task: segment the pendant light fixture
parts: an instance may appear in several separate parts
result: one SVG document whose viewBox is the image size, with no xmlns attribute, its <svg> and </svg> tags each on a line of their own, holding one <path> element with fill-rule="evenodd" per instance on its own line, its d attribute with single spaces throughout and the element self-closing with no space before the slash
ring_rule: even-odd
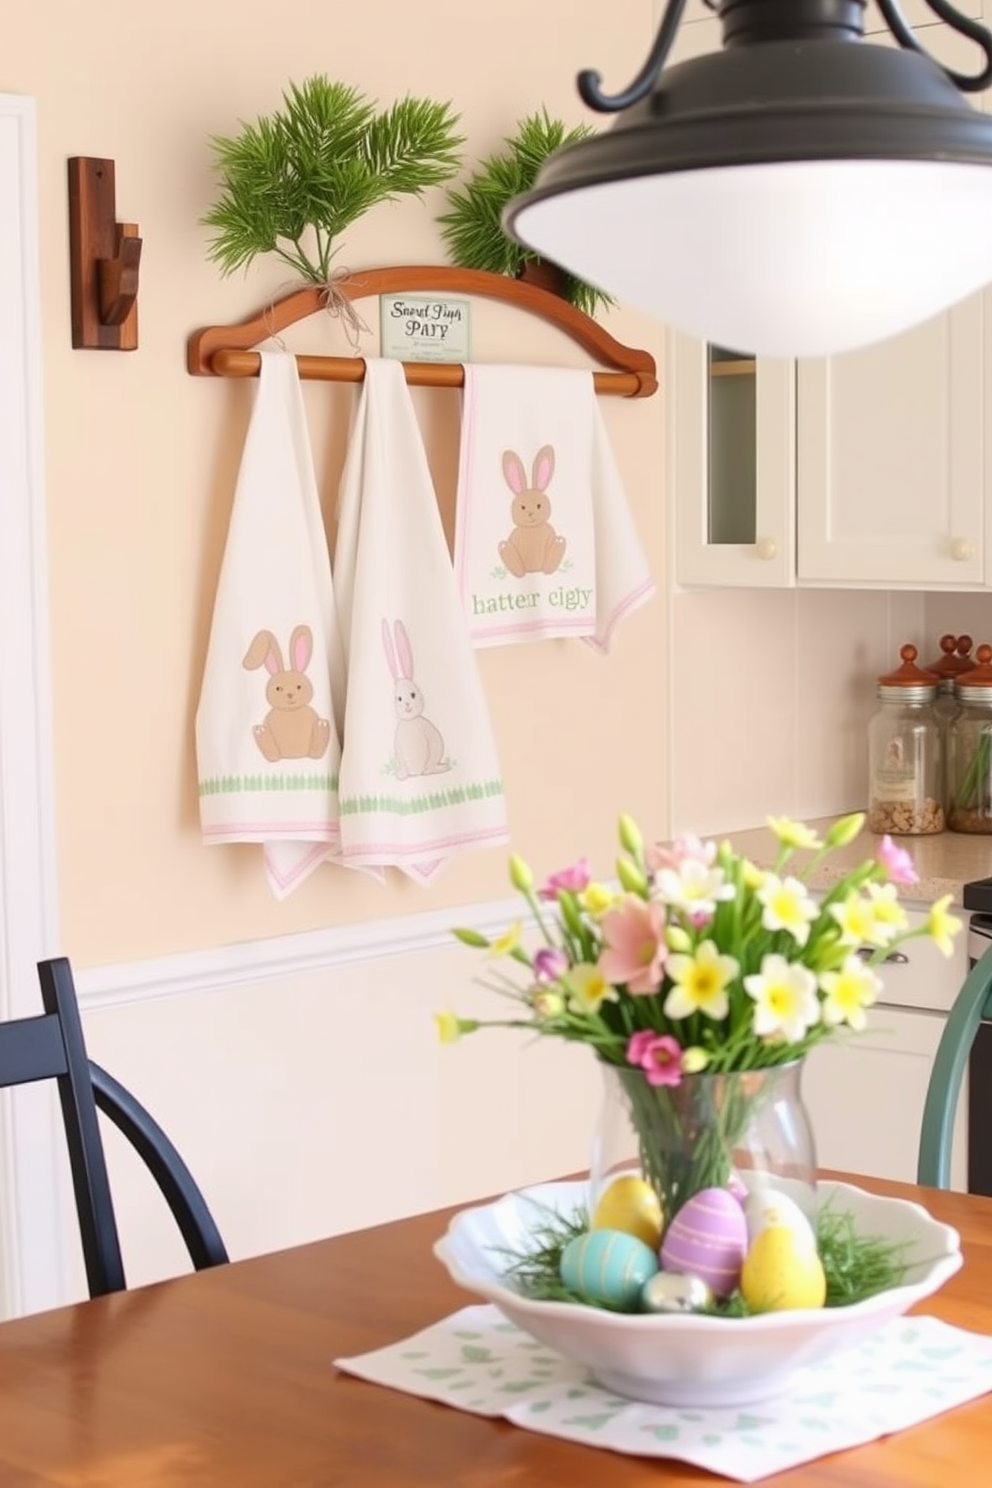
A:
<svg viewBox="0 0 992 1488">
<path fill-rule="evenodd" d="M 935 315 L 992 280 L 992 121 L 961 95 L 986 88 L 992 80 L 992 33 L 942 0 L 926 0 L 933 14 L 980 47 L 985 66 L 968 76 L 944 68 L 924 51 L 894 0 L 876 0 L 897 47 L 863 40 L 865 0 L 706 0 L 720 17 L 723 50 L 665 67 L 686 3 L 669 0 L 650 57 L 630 87 L 614 97 L 602 93 L 598 72 L 581 72 L 577 89 L 589 108 L 620 114 L 613 127 L 550 156 L 532 191 L 508 203 L 503 226 L 515 240 L 617 298 L 712 343 L 753 354 L 784 357 L 829 355 L 885 339 Z"/>
</svg>

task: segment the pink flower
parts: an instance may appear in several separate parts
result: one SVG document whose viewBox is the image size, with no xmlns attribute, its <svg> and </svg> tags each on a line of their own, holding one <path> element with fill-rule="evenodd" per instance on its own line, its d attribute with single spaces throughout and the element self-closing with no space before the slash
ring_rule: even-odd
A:
<svg viewBox="0 0 992 1488">
<path fill-rule="evenodd" d="M 618 907 L 607 912 L 602 918 L 601 929 L 605 945 L 598 959 L 597 968 L 604 979 L 612 984 L 625 984 L 630 993 L 652 993 L 658 989 L 667 948 L 665 944 L 663 910 L 656 903 L 644 901 L 637 895 L 627 895 Z"/>
<path fill-rule="evenodd" d="M 560 889 L 575 893 L 580 893 L 587 888 L 591 880 L 591 866 L 588 858 L 582 857 L 573 865 L 550 875 L 539 891 L 539 897 L 543 900 L 555 900 Z"/>
<path fill-rule="evenodd" d="M 537 980 L 542 983 L 555 982 L 561 977 L 568 968 L 569 962 L 568 957 L 564 951 L 558 948 L 545 946 L 539 949 L 534 955 L 532 964 L 534 973 Z"/>
<path fill-rule="evenodd" d="M 715 842 L 704 843 L 694 834 L 680 834 L 670 846 L 658 843 L 648 846 L 645 853 L 645 863 L 649 872 L 657 872 L 664 868 L 678 870 L 685 861 L 690 860 L 697 861 L 710 868 L 715 860 L 717 848 Z"/>
<path fill-rule="evenodd" d="M 677 1040 L 670 1035 L 659 1035 L 650 1030 L 643 1030 L 631 1036 L 626 1053 L 628 1062 L 643 1069 L 648 1083 L 654 1086 L 674 1086 L 680 1083 L 682 1076 L 681 1060 L 682 1050 Z"/>
<path fill-rule="evenodd" d="M 887 834 L 882 837 L 878 850 L 877 855 L 879 862 L 885 867 L 889 880 L 898 884 L 908 885 L 917 883 L 919 879 L 910 853 L 903 847 L 893 842 L 892 837 Z"/>
</svg>

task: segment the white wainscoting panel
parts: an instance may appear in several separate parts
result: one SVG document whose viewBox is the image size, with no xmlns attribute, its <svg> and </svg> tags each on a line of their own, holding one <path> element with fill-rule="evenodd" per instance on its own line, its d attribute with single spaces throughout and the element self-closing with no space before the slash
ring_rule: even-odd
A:
<svg viewBox="0 0 992 1488">
<path fill-rule="evenodd" d="M 599 1100 L 599 1074 L 589 1051 L 513 1030 L 484 1030 L 446 1048 L 438 1043 L 432 1014 L 451 1005 L 467 1016 L 507 1016 L 510 1004 L 473 983 L 485 970 L 483 955 L 452 941 L 450 912 L 250 944 L 151 963 L 90 969 L 78 977 L 89 1051 L 139 1095 L 178 1143 L 207 1197 L 233 1257 L 256 1254 L 476 1198 L 585 1167 Z M 140 1164 L 112 1130 L 106 1144 L 130 1283 L 147 1282 L 189 1268 L 169 1217 Z M 491 936 L 520 914 L 520 900 L 460 911 L 458 921 Z"/>
</svg>

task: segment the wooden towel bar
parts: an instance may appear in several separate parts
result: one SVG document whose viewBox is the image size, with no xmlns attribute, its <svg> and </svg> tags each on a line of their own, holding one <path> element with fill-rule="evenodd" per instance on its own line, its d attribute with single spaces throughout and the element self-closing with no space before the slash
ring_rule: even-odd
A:
<svg viewBox="0 0 992 1488">
<path fill-rule="evenodd" d="M 335 289 L 350 300 L 389 293 L 458 293 L 498 299 L 539 316 L 564 332 L 608 370 L 593 373 L 596 393 L 637 398 L 649 396 L 657 390 L 656 364 L 649 352 L 621 344 L 597 322 L 555 294 L 527 282 L 485 272 L 442 266 L 417 265 L 374 269 L 354 273 L 335 283 Z M 191 375 L 246 377 L 257 376 L 261 359 L 254 348 L 298 321 L 327 308 L 327 292 L 318 286 L 308 286 L 279 299 L 251 318 L 231 325 L 206 327 L 191 334 L 187 348 L 187 367 Z M 361 357 L 298 355 L 297 361 L 301 378 L 354 383 L 364 380 L 365 364 Z M 464 368 L 458 363 L 403 362 L 406 379 L 412 385 L 456 388 L 463 384 Z"/>
</svg>

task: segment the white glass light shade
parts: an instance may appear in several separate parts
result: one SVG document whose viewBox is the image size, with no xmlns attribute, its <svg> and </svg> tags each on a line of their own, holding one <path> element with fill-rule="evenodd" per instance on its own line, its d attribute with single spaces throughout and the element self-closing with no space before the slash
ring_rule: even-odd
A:
<svg viewBox="0 0 992 1488">
<path fill-rule="evenodd" d="M 825 356 L 883 340 L 929 318 L 992 281 L 992 165 L 929 160 L 849 159 L 750 164 L 627 177 L 522 200 L 513 222 L 515 236 L 549 260 L 671 326 L 716 344 L 762 356 Z"/>
</svg>

